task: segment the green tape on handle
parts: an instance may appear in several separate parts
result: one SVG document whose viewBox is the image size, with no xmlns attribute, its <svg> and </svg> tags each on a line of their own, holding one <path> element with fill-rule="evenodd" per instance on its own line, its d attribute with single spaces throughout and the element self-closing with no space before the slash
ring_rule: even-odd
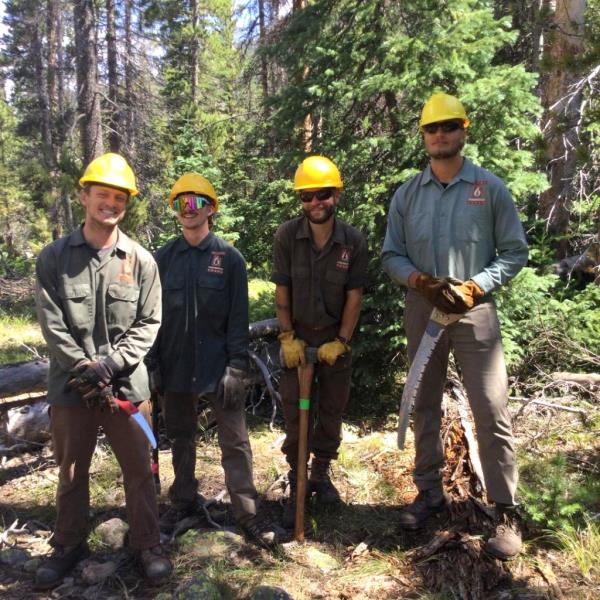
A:
<svg viewBox="0 0 600 600">
<path fill-rule="evenodd" d="M 310 399 L 306 399 L 303 398 L 299 399 L 299 409 L 302 410 L 309 410 L 310 408 Z"/>
</svg>

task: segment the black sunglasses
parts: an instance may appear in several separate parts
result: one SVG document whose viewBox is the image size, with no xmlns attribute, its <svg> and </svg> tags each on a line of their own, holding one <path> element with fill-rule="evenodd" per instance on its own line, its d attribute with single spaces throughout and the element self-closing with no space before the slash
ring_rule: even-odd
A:
<svg viewBox="0 0 600 600">
<path fill-rule="evenodd" d="M 304 203 L 308 203 L 312 201 L 313 197 L 316 197 L 318 201 L 323 201 L 328 199 L 333 196 L 335 188 L 328 187 L 330 188 L 325 188 L 315 191 L 308 191 L 300 192 L 300 200 Z"/>
<path fill-rule="evenodd" d="M 444 133 L 448 133 L 464 129 L 463 123 L 456 121 L 442 121 L 444 122 L 431 123 L 423 126 L 423 131 L 430 134 L 435 134 L 440 128 Z"/>
</svg>

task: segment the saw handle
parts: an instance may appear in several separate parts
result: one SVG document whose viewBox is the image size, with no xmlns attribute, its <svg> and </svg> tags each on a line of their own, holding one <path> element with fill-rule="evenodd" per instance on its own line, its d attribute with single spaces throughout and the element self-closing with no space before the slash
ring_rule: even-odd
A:
<svg viewBox="0 0 600 600">
<path fill-rule="evenodd" d="M 127 400 L 124 400 L 119 398 L 113 397 L 113 401 L 119 406 L 119 408 L 129 416 L 139 412 L 138 408 L 131 402 Z"/>
</svg>

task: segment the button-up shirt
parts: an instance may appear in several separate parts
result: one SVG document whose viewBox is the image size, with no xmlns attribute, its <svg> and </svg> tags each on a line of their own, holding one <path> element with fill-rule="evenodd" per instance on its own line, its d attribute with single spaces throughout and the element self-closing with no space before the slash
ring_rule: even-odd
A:
<svg viewBox="0 0 600 600">
<path fill-rule="evenodd" d="M 39 321 L 49 349 L 50 359 L 48 390 L 48 403 L 62 405 L 74 405 L 82 402 L 79 394 L 68 388 L 69 371 L 81 360 L 97 360 L 110 356 L 118 367 L 113 383 L 113 390 L 119 397 L 137 402 L 148 399 L 150 395 L 146 370 L 142 360 L 154 341 L 160 325 L 161 295 L 157 266 L 151 254 L 119 230 L 117 243 L 108 253 L 101 253 L 88 245 L 80 228 L 69 235 L 54 242 L 44 248 L 37 259 L 36 268 L 37 283 L 36 300 Z"/>
<path fill-rule="evenodd" d="M 387 231 L 382 250 L 384 269 L 394 282 L 406 285 L 409 276 L 415 269 L 439 277 L 451 276 L 461 280 L 471 279 L 486 293 L 504 284 L 518 273 L 526 263 L 528 255 L 526 239 L 511 194 L 499 178 L 465 158 L 461 170 L 445 188 L 432 173 L 430 166 L 400 187 L 393 196 L 389 210 Z"/>
<path fill-rule="evenodd" d="M 240 252 L 228 243 L 210 233 L 198 246 L 192 246 L 182 237 L 171 242 L 156 253 L 163 290 L 163 322 L 153 354 L 157 352 L 164 389 L 173 392 L 200 393 L 215 392 L 227 365 L 243 369 L 247 368 L 248 332 L 248 288 L 245 262 Z"/>
<path fill-rule="evenodd" d="M 282 224 L 275 233 L 273 256 L 274 267 L 271 280 L 277 284 L 291 288 L 292 314 L 293 321 L 316 327 L 324 327 L 340 323 L 346 299 L 347 290 L 366 287 L 368 283 L 367 271 L 368 255 L 365 239 L 361 232 L 338 219 L 334 220 L 333 233 L 323 249 L 317 249 L 312 239 L 308 219 L 302 216 Z"/>
</svg>

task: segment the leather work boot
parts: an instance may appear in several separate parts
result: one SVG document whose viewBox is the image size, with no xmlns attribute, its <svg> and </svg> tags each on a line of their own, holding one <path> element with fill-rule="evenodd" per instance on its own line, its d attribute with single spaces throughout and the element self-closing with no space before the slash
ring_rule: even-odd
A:
<svg viewBox="0 0 600 600">
<path fill-rule="evenodd" d="M 289 495 L 285 502 L 283 511 L 282 524 L 286 529 L 293 528 L 295 523 L 296 502 L 297 494 L 297 471 L 293 466 L 288 473 L 289 491 Z"/>
<path fill-rule="evenodd" d="M 239 521 L 239 525 L 247 537 L 257 542 L 265 548 L 270 548 L 278 544 L 286 535 L 286 531 L 268 519 L 259 515 L 255 515 Z"/>
<path fill-rule="evenodd" d="M 48 559 L 44 561 L 36 571 L 34 587 L 38 590 L 46 590 L 55 587 L 62 582 L 64 576 L 72 570 L 77 564 L 81 560 L 89 555 L 89 551 L 86 541 L 79 544 L 65 547 L 60 545 L 55 545 L 52 553 Z"/>
<path fill-rule="evenodd" d="M 496 526 L 494 535 L 488 539 L 484 547 L 485 551 L 501 560 L 509 560 L 514 558 L 520 553 L 522 546 L 522 536 L 518 521 L 518 517 L 516 507 L 497 504 L 497 508 L 499 520 Z"/>
<path fill-rule="evenodd" d="M 400 528 L 410 530 L 416 530 L 423 526 L 426 520 L 430 517 L 447 509 L 449 504 L 448 498 L 441 487 L 435 487 L 429 489 L 420 491 L 413 502 L 401 510 L 398 523 Z"/>
<path fill-rule="evenodd" d="M 184 506 L 179 505 L 171 505 L 160 518 L 159 522 L 160 530 L 164 533 L 171 534 L 175 529 L 179 522 L 189 517 L 197 515 L 202 516 L 203 514 L 203 507 L 207 501 L 202 495 L 197 494 L 196 498 L 190 503 Z"/>
<path fill-rule="evenodd" d="M 309 484 L 310 491 L 315 493 L 318 501 L 322 504 L 335 504 L 341 502 L 340 494 L 330 479 L 329 470 L 331 461 L 328 459 L 323 459 L 313 458 L 311 465 Z"/>
<path fill-rule="evenodd" d="M 167 557 L 162 545 L 158 545 L 151 548 L 139 551 L 137 557 L 138 564 L 143 575 L 151 585 L 157 585 L 166 581 L 171 574 L 173 569 L 171 561 Z"/>
</svg>

